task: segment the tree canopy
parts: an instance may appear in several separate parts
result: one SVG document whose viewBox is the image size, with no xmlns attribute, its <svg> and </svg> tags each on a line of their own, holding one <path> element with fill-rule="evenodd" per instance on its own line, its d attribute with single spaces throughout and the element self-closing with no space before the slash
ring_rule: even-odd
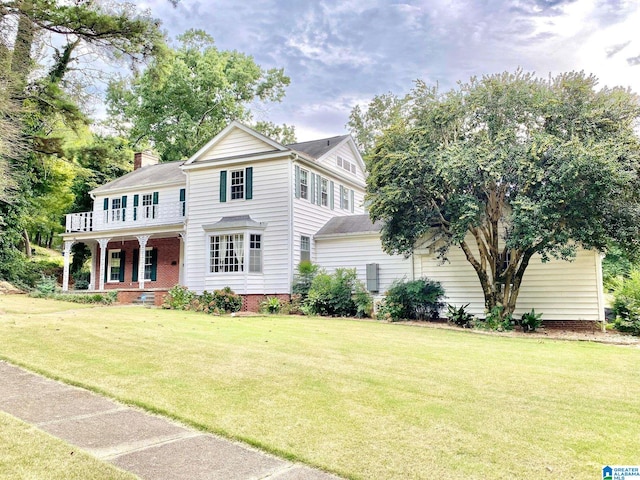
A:
<svg viewBox="0 0 640 480">
<path fill-rule="evenodd" d="M 596 88 L 598 79 L 580 72 L 565 73 L 549 79 L 540 79 L 531 74 L 518 71 L 475 78 L 443 94 L 419 81 L 407 99 L 406 109 L 376 140 L 375 145 L 366 159 L 369 171 L 367 197 L 372 220 L 383 220 L 382 241 L 386 252 L 410 254 L 419 243 L 426 241 L 437 247 L 439 256 L 444 259 L 451 246 L 459 246 L 476 272 L 483 291 L 487 311 L 502 305 L 502 316 L 513 312 L 526 269 L 534 254 L 543 258 L 573 259 L 578 246 L 603 251 L 612 241 L 634 252 L 640 247 L 640 144 L 636 130 L 640 116 L 638 96 L 622 88 Z"/>
<path fill-rule="evenodd" d="M 188 157 L 194 153 L 232 120 L 247 121 L 251 119 L 249 104 L 254 101 L 280 101 L 290 80 L 280 68 L 265 70 L 255 63 L 252 57 L 236 51 L 221 51 L 216 48 L 213 38 L 199 30 L 191 30 L 179 37 L 180 46 L 168 56 L 157 59 L 141 74 L 131 79 L 110 82 L 108 93 L 108 110 L 114 121 L 125 128 L 134 145 L 149 144 L 159 152 L 163 161 L 180 160 Z M 274 126 L 266 124 L 271 132 Z M 285 127 L 284 134 L 292 127 Z"/>
</svg>

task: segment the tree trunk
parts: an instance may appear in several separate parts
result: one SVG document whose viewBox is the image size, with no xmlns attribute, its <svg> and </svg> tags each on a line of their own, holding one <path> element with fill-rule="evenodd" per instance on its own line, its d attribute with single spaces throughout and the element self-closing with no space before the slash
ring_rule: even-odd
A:
<svg viewBox="0 0 640 480">
<path fill-rule="evenodd" d="M 23 229 L 22 235 L 24 244 L 25 251 L 25 255 L 29 258 L 31 258 L 31 245 L 29 237 L 29 235 L 26 229 Z"/>
</svg>

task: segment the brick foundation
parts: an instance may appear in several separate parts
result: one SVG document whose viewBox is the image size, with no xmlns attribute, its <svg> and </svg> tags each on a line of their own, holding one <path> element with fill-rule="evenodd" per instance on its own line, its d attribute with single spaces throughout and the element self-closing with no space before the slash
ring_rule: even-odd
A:
<svg viewBox="0 0 640 480">
<path fill-rule="evenodd" d="M 242 311 L 255 312 L 259 312 L 261 303 L 268 298 L 275 297 L 279 298 L 282 302 L 286 302 L 290 301 L 290 294 L 268 294 L 264 295 L 260 294 L 245 294 L 247 295 L 242 295 L 243 297 Z"/>
<path fill-rule="evenodd" d="M 600 324 L 596 321 L 580 320 L 543 320 L 542 326 L 547 329 L 561 330 L 581 332 L 593 332 L 601 330 Z"/>
<path fill-rule="evenodd" d="M 156 239 L 152 238 L 147 242 L 147 247 L 157 248 L 157 272 L 156 281 L 145 281 L 144 284 L 145 289 L 168 289 L 179 283 L 180 255 L 180 238 L 160 238 Z M 109 290 L 118 289 L 127 289 L 138 288 L 138 282 L 132 280 L 133 268 L 133 251 L 139 248 L 139 244 L 136 239 L 132 241 L 117 241 L 109 242 L 107 249 L 107 257 L 109 250 L 115 249 L 119 249 L 125 253 L 125 259 L 124 282 L 105 282 L 105 289 Z M 100 270 L 100 253 L 98 248 L 96 253 L 97 257 L 96 265 L 98 273 Z"/>
</svg>

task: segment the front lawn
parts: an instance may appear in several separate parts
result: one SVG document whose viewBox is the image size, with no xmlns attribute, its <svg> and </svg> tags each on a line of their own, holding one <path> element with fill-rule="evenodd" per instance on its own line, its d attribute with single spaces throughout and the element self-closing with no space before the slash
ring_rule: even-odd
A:
<svg viewBox="0 0 640 480">
<path fill-rule="evenodd" d="M 40 313 L 28 312 L 33 298 L 0 296 L 0 357 L 37 371 L 179 419 L 203 429 L 245 441 L 281 455 L 315 465 L 350 478 L 369 479 L 482 479 L 599 478 L 603 464 L 637 464 L 640 439 L 640 349 L 587 343 L 489 336 L 466 332 L 393 325 L 374 322 L 297 317 L 218 317 L 201 314 L 130 307 L 57 308 L 41 306 Z M 14 313 L 22 301 L 24 313 Z"/>
<path fill-rule="evenodd" d="M 17 479 L 78 480 L 134 480 L 138 478 L 134 475 L 124 472 L 109 464 L 102 462 L 64 442 L 30 426 L 15 418 L 0 411 L 0 478 L 7 479 Z"/>
</svg>

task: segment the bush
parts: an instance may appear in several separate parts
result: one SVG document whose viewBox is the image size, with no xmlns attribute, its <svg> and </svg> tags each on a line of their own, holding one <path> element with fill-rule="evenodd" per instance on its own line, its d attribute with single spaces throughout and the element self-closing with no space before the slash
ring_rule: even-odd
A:
<svg viewBox="0 0 640 480">
<path fill-rule="evenodd" d="M 297 272 L 294 276 L 292 287 L 292 293 L 300 296 L 302 300 L 306 299 L 310 288 L 314 279 L 319 273 L 319 267 L 309 261 L 301 261 L 297 268 Z"/>
<path fill-rule="evenodd" d="M 283 303 L 279 298 L 275 297 L 267 297 L 260 305 L 260 311 L 271 314 L 276 314 L 280 313 L 283 307 Z"/>
<path fill-rule="evenodd" d="M 117 291 L 112 291 L 104 293 L 71 294 L 67 293 L 50 293 L 46 294 L 36 290 L 29 295 L 36 298 L 47 298 L 55 300 L 85 304 L 98 304 L 109 305 L 115 303 L 117 299 Z"/>
<path fill-rule="evenodd" d="M 35 286 L 35 290 L 42 296 L 47 296 L 51 295 L 56 292 L 57 287 L 57 283 L 55 278 L 50 276 L 45 276 L 43 275 L 40 280 Z"/>
<path fill-rule="evenodd" d="M 618 282 L 613 293 L 614 299 L 612 307 L 616 319 L 614 324 L 619 331 L 631 333 L 635 335 L 640 335 L 640 270 L 634 267 L 630 272 L 628 277 Z"/>
<path fill-rule="evenodd" d="M 521 318 L 520 324 L 524 332 L 535 332 L 542 324 L 542 313 L 535 314 L 535 309 L 530 310 L 532 311 L 523 314 Z"/>
<path fill-rule="evenodd" d="M 473 328 L 475 324 L 475 317 L 465 310 L 470 304 L 466 304 L 456 308 L 455 306 L 448 304 L 447 307 L 447 317 L 448 323 L 454 324 L 463 328 Z"/>
<path fill-rule="evenodd" d="M 228 286 L 220 290 L 216 290 L 212 293 L 204 291 L 201 296 L 181 285 L 176 285 L 169 290 L 163 301 L 162 307 L 166 309 L 184 310 L 188 310 L 214 314 L 236 312 L 240 310 L 242 306 L 242 296 L 234 293 Z"/>
<path fill-rule="evenodd" d="M 497 305 L 489 312 L 487 312 L 485 319 L 480 319 L 475 322 L 475 327 L 480 329 L 500 331 L 508 331 L 513 330 L 515 323 L 511 314 L 504 316 L 501 315 L 504 308 L 504 305 Z"/>
<path fill-rule="evenodd" d="M 372 305 L 372 300 L 361 281 L 357 279 L 355 269 L 344 269 L 340 268 L 332 275 L 322 272 L 317 274 L 311 284 L 303 309 L 304 313 L 328 316 L 363 316 L 370 313 Z"/>
<path fill-rule="evenodd" d="M 162 307 L 167 309 L 184 310 L 189 310 L 191 302 L 195 298 L 195 293 L 191 291 L 186 287 L 181 285 L 176 285 L 170 289 L 164 299 Z"/>
<path fill-rule="evenodd" d="M 435 319 L 439 318 L 439 313 L 445 304 L 442 301 L 445 296 L 444 290 L 440 283 L 436 281 L 425 279 L 410 281 L 395 281 L 386 293 L 384 302 L 381 305 L 378 316 L 381 318 L 389 319 L 395 321 L 402 319 Z"/>
</svg>

